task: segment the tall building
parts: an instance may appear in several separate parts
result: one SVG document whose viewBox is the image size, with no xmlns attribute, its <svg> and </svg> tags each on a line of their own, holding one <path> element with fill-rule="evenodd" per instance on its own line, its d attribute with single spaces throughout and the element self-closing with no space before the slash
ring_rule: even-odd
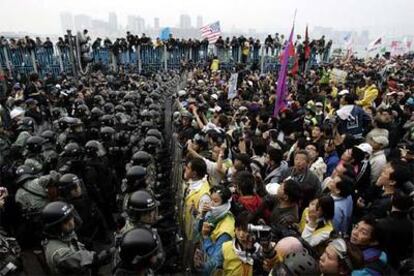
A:
<svg viewBox="0 0 414 276">
<path fill-rule="evenodd" d="M 145 32 L 145 20 L 142 18 L 138 16 L 137 19 L 137 25 L 138 31 L 137 29 L 137 34 L 141 34 L 141 33 Z"/>
<path fill-rule="evenodd" d="M 89 16 L 82 14 L 78 14 L 80 15 L 75 15 L 74 20 L 75 30 L 78 31 L 82 31 L 85 29 L 90 29 L 91 27 L 91 19 Z"/>
<path fill-rule="evenodd" d="M 142 18 L 138 16 L 135 16 L 131 15 L 127 17 L 127 31 L 130 31 L 131 33 L 136 35 L 145 32 L 145 20 Z"/>
<path fill-rule="evenodd" d="M 65 12 L 60 14 L 61 25 L 63 33 L 66 33 L 67 30 L 73 30 L 73 26 L 74 27 L 72 14 L 68 12 Z"/>
<path fill-rule="evenodd" d="M 180 29 L 190 29 L 191 27 L 191 19 L 189 15 L 183 14 L 180 17 L 180 23 L 179 25 Z"/>
<path fill-rule="evenodd" d="M 136 17 L 131 15 L 127 17 L 127 31 L 128 31 L 132 33 L 136 33 L 137 31 L 137 24 Z"/>
<path fill-rule="evenodd" d="M 154 29 L 159 29 L 160 27 L 160 19 L 156 17 L 155 19 L 154 17 Z"/>
<path fill-rule="evenodd" d="M 203 17 L 199 15 L 198 17 L 197 15 L 196 22 L 196 27 L 199 28 L 203 27 Z"/>
<path fill-rule="evenodd" d="M 108 23 L 108 22 L 101 20 L 100 20 L 95 19 L 91 20 L 91 27 L 90 31 L 95 35 L 104 36 L 108 36 L 110 33 L 110 27 Z"/>
<path fill-rule="evenodd" d="M 117 16 L 114 12 L 110 12 L 109 14 L 108 21 L 109 28 L 111 32 L 116 32 L 118 28 L 118 25 Z"/>
</svg>

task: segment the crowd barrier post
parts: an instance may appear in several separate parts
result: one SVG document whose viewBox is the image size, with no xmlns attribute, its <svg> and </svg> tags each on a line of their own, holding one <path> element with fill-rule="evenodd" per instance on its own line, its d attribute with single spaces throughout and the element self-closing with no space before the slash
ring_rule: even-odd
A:
<svg viewBox="0 0 414 276">
<path fill-rule="evenodd" d="M 10 73 L 11 75 L 12 71 L 12 70 L 9 57 L 8 54 L 8 52 L 5 46 L 3 49 L 3 51 L 5 60 L 6 66 L 8 70 Z"/>
<path fill-rule="evenodd" d="M 163 54 L 164 52 L 164 71 L 167 71 L 168 69 L 168 60 L 169 58 L 167 52 L 167 47 L 165 44 L 163 48 L 164 48 Z"/>
<path fill-rule="evenodd" d="M 264 66 L 264 47 L 261 48 L 260 63 L 260 71 L 263 72 Z"/>
<path fill-rule="evenodd" d="M 136 50 L 137 59 L 138 63 L 138 73 L 140 74 L 142 71 L 142 60 L 141 51 L 141 47 L 139 44 Z"/>
</svg>

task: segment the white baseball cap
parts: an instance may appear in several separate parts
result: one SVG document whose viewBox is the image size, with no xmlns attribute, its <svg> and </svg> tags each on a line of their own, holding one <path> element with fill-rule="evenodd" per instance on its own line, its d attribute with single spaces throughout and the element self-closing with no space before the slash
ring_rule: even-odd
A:
<svg viewBox="0 0 414 276">
<path fill-rule="evenodd" d="M 362 151 L 370 155 L 372 154 L 373 150 L 372 146 L 370 144 L 366 143 L 362 143 L 362 144 L 357 145 L 359 146 L 355 146 L 360 149 Z"/>
<path fill-rule="evenodd" d="M 270 183 L 265 186 L 265 188 L 266 190 L 269 195 L 276 195 L 279 187 L 280 187 L 280 184 L 276 183 Z"/>
<path fill-rule="evenodd" d="M 350 93 L 349 90 L 345 89 L 343 90 L 342 90 L 337 94 L 340 96 L 342 96 Z"/>
</svg>

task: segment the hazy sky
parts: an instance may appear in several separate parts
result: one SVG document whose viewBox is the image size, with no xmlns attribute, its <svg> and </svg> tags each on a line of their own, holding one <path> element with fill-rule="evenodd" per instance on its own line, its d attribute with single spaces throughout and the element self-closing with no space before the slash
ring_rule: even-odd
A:
<svg viewBox="0 0 414 276">
<path fill-rule="evenodd" d="M 260 31 L 271 32 L 288 28 L 291 24 L 295 8 L 299 9 L 296 20 L 298 28 L 303 28 L 308 23 L 310 27 L 321 26 L 344 30 L 359 30 L 366 29 L 376 32 L 383 30 L 385 34 L 395 32 L 402 34 L 414 34 L 414 0 L 283 0 L 190 0 L 0 0 L 0 31 L 23 31 L 37 33 L 61 34 L 60 13 L 66 11 L 76 14 L 80 13 L 87 14 L 94 18 L 107 20 L 109 11 L 117 12 L 119 24 L 125 25 L 127 15 L 132 14 L 146 18 L 146 23 L 153 25 L 153 17 L 159 17 L 161 26 L 174 26 L 178 25 L 180 13 L 190 14 L 194 27 L 197 15 L 202 15 L 205 23 L 220 20 L 223 30 L 229 30 L 233 27 L 244 30 L 251 28 Z"/>
</svg>

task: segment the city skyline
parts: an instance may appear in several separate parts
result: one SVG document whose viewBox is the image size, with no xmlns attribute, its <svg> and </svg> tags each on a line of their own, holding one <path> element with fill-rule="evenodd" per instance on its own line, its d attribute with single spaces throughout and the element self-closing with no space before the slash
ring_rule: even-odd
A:
<svg viewBox="0 0 414 276">
<path fill-rule="evenodd" d="M 254 1 L 240 0 L 230 0 L 226 1 L 210 0 L 207 5 L 201 5 L 199 1 L 187 0 L 177 0 L 173 1 L 161 0 L 155 0 L 144 2 L 129 0 L 117 1 L 91 0 L 87 1 L 75 0 L 62 0 L 58 1 L 46 0 L 24 0 L 25 8 L 30 12 L 22 14 L 20 1 L 0 0 L 4 9 L 0 9 L 0 30 L 4 32 L 19 32 L 60 35 L 62 29 L 59 18 L 61 13 L 67 11 L 73 14 L 81 14 L 89 16 L 97 20 L 107 20 L 109 11 L 115 13 L 118 18 L 118 25 L 126 26 L 128 15 L 139 15 L 147 22 L 152 22 L 155 17 L 159 18 L 160 27 L 178 27 L 180 23 L 179 15 L 189 15 L 191 19 L 191 25 L 197 28 L 197 15 L 202 16 L 204 25 L 219 20 L 224 31 L 232 31 L 236 29 L 246 33 L 250 29 L 254 29 L 258 32 L 271 33 L 288 30 L 292 24 L 294 12 L 297 8 L 296 26 L 297 30 L 304 30 L 307 24 L 311 28 L 317 26 L 359 32 L 363 30 L 369 31 L 373 36 L 383 33 L 390 36 L 413 35 L 414 23 L 411 19 L 411 14 L 414 9 L 414 2 L 407 0 L 388 1 L 384 0 L 366 0 L 362 1 L 352 0 L 343 1 L 327 0 L 293 0 L 288 2 L 259 0 Z M 99 21 L 95 23 L 103 23 Z"/>
</svg>

